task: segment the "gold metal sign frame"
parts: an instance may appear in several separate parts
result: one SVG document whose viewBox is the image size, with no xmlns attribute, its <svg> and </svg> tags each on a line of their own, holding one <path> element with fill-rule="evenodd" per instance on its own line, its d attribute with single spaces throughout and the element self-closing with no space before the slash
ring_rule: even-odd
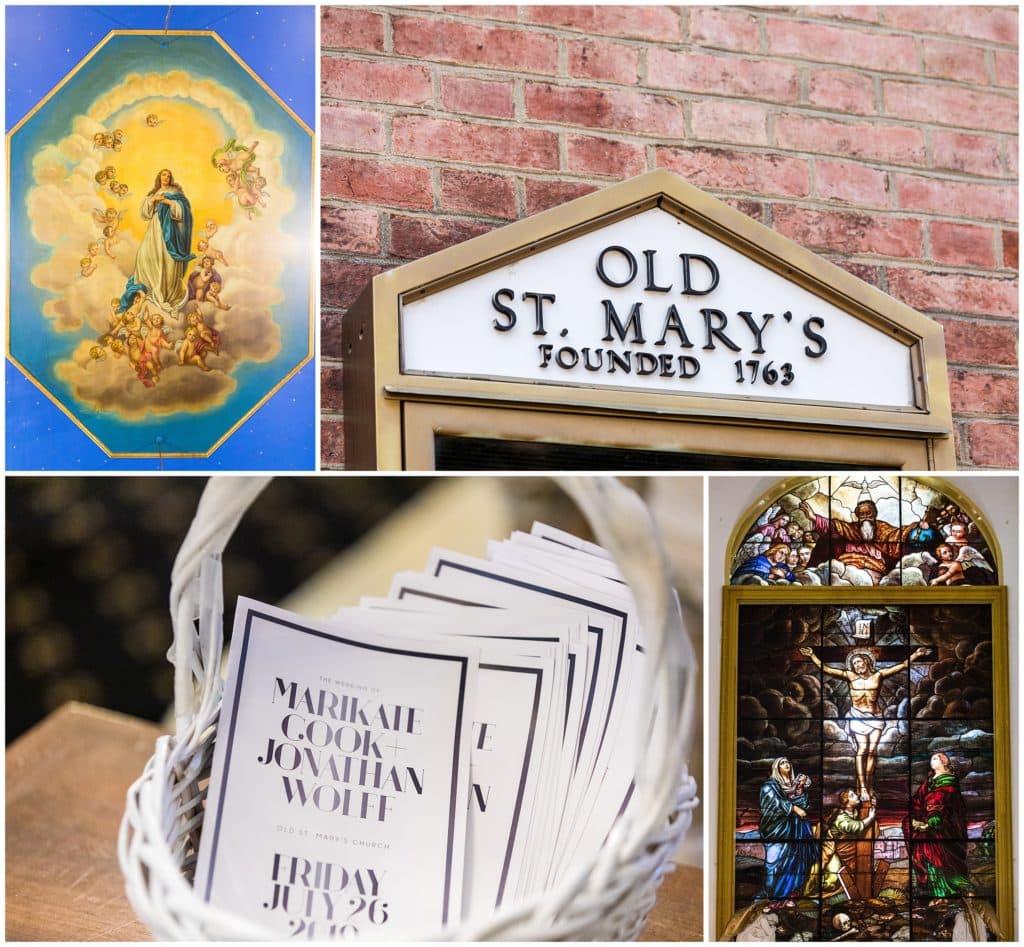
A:
<svg viewBox="0 0 1024 947">
<path fill-rule="evenodd" d="M 666 171 L 658 170 L 604 189 L 376 276 L 344 319 L 345 456 L 348 467 L 366 469 L 431 469 L 433 452 L 423 441 L 438 432 L 563 442 L 681 450 L 699 444 L 702 453 L 748 455 L 770 442 L 767 455 L 901 469 L 950 469 L 956 466 L 942 326 Z M 834 405 L 761 401 L 718 395 L 710 396 L 402 373 L 399 324 L 403 305 L 657 206 L 865 323 L 909 346 L 913 376 L 913 407 L 880 409 Z M 627 421 L 628 432 L 608 439 L 608 422 Z"/>
</svg>

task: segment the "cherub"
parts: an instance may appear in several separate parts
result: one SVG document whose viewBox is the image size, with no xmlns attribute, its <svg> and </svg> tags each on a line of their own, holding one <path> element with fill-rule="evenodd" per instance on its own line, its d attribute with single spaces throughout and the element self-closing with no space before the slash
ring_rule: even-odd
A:
<svg viewBox="0 0 1024 947">
<path fill-rule="evenodd" d="M 145 116 L 145 124 L 149 127 L 156 127 L 162 123 L 162 122 L 155 113 L 151 113 Z"/>
<path fill-rule="evenodd" d="M 220 355 L 221 334 L 217 330 L 206 325 L 202 314 L 198 308 L 198 304 L 194 304 L 195 308 L 187 315 L 186 319 L 188 326 L 196 329 L 201 345 L 197 344 L 198 354 L 205 355 L 206 349 L 211 349 L 215 354 Z"/>
<path fill-rule="evenodd" d="M 143 340 L 135 332 L 130 332 L 127 337 L 127 344 L 129 360 L 136 373 L 139 380 L 147 387 L 152 387 L 159 379 L 159 367 L 155 364 L 152 353 L 145 345 Z"/>
<path fill-rule="evenodd" d="M 118 229 L 123 218 L 127 212 L 126 210 L 119 211 L 115 208 L 107 208 L 104 210 L 97 208 L 92 211 L 93 218 L 101 230 L 108 226 L 112 226 L 116 229 Z"/>
<path fill-rule="evenodd" d="M 207 240 L 212 239 L 219 229 L 218 224 L 212 218 L 205 223 L 204 231 Z"/>
<path fill-rule="evenodd" d="M 210 247 L 209 240 L 201 236 L 197 241 L 196 247 L 198 252 L 204 256 L 209 256 L 225 265 L 229 265 L 222 251 Z"/>
<path fill-rule="evenodd" d="M 947 544 L 940 544 L 935 551 L 939 561 L 936 577 L 928 583 L 932 586 L 941 585 L 950 586 L 964 584 L 966 580 L 961 563 L 956 561 L 955 554 L 951 546 Z"/>
<path fill-rule="evenodd" d="M 124 341 L 119 337 L 110 338 L 109 347 L 111 352 L 115 358 L 120 358 L 125 354 L 126 350 Z"/>
<path fill-rule="evenodd" d="M 98 256 L 102 245 L 100 241 L 89 242 L 87 246 L 87 251 L 90 257 L 94 257 Z"/>
<path fill-rule="evenodd" d="M 213 282 L 209 287 L 206 294 L 207 300 L 213 303 L 217 309 L 227 311 L 232 308 L 230 304 L 222 302 L 219 296 L 221 286 L 221 282 Z"/>
<path fill-rule="evenodd" d="M 114 151 L 120 151 L 124 142 L 127 140 L 127 136 L 122 129 L 115 129 L 111 136 L 112 145 L 111 146 Z"/>
<path fill-rule="evenodd" d="M 115 166 L 107 166 L 97 172 L 94 178 L 99 185 L 106 185 L 109 181 L 113 181 L 116 179 L 117 173 Z"/>
<path fill-rule="evenodd" d="M 200 259 L 200 263 L 188 277 L 188 300 L 202 302 L 207 300 L 210 289 L 214 284 L 220 284 L 221 278 L 214 268 L 214 258 L 208 254 Z"/>
<path fill-rule="evenodd" d="M 137 290 L 134 294 L 128 307 L 120 314 L 124 327 L 128 333 L 140 334 L 143 322 L 150 313 L 149 305 L 145 299 L 145 293 L 141 290 Z"/>
<path fill-rule="evenodd" d="M 115 180 L 110 182 L 109 186 L 109 190 L 119 198 L 122 199 L 127 196 L 128 196 L 129 190 L 126 184 L 120 183 Z"/>
<path fill-rule="evenodd" d="M 211 370 L 205 363 L 202 351 L 198 350 L 203 343 L 195 326 L 189 326 L 185 331 L 184 338 L 178 351 L 178 359 L 180 365 L 192 364 L 207 372 Z"/>
<path fill-rule="evenodd" d="M 148 331 L 143 341 L 143 349 L 150 354 L 157 379 L 162 366 L 160 356 L 161 349 L 173 349 L 173 345 L 169 340 L 163 330 L 164 319 L 161 313 L 157 312 L 149 316 L 146 321 Z"/>
<path fill-rule="evenodd" d="M 100 344 L 95 344 L 89 350 L 89 358 L 93 361 L 101 361 L 106 359 L 106 353 L 104 347 Z"/>
<path fill-rule="evenodd" d="M 237 143 L 236 138 L 231 138 L 223 148 L 215 150 L 210 162 L 220 171 L 225 174 L 232 172 L 241 173 L 243 183 L 248 183 L 247 179 L 251 170 L 257 174 L 259 169 L 252 169 L 252 163 L 255 158 L 255 149 L 260 143 L 256 140 L 250 148 Z"/>
<path fill-rule="evenodd" d="M 109 136 L 102 132 L 98 132 L 93 135 L 93 148 L 102 147 L 106 147 L 109 139 Z"/>
<path fill-rule="evenodd" d="M 114 257 L 111 248 L 113 244 L 118 239 L 116 233 L 117 228 L 113 225 L 108 225 L 102 229 L 104 238 L 102 244 L 105 252 L 112 260 Z"/>
<path fill-rule="evenodd" d="M 124 314 L 119 312 L 120 304 L 120 299 L 116 297 L 110 300 L 111 309 L 111 313 L 109 321 L 110 328 L 108 334 L 112 337 L 117 336 L 123 324 L 124 318 Z"/>
<path fill-rule="evenodd" d="M 97 269 L 97 265 L 93 260 L 92 256 L 87 256 L 80 259 L 81 276 L 86 277 L 90 276 Z"/>
</svg>

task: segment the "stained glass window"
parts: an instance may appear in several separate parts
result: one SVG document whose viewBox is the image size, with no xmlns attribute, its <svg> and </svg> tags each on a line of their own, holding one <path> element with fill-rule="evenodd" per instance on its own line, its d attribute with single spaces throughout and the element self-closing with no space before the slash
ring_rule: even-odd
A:
<svg viewBox="0 0 1024 947">
<path fill-rule="evenodd" d="M 998 586 L 998 548 L 970 501 L 936 480 L 859 473 L 782 482 L 733 533 L 725 602 L 720 808 L 718 937 L 785 940 L 981 940 L 1013 935 L 1009 731 L 1005 589 Z"/>
<path fill-rule="evenodd" d="M 926 480 L 908 477 L 857 473 L 846 476 L 822 477 L 791 484 L 760 511 L 755 521 L 747 526 L 730 566 L 732 585 L 937 586 L 993 585 L 998 583 L 997 564 L 981 526 L 957 501 Z"/>
</svg>

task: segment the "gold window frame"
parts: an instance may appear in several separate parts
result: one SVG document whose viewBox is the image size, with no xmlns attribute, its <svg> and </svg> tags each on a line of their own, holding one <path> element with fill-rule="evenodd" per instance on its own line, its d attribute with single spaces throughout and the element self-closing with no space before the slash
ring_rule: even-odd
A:
<svg viewBox="0 0 1024 947">
<path fill-rule="evenodd" d="M 996 844 L 996 909 L 1004 940 L 1015 940 L 1014 832 L 1011 777 L 1012 769 L 1008 594 L 1007 585 L 939 587 L 921 586 L 762 586 L 729 584 L 737 551 L 756 518 L 780 496 L 816 477 L 804 475 L 780 480 L 738 517 L 726 545 L 722 607 L 720 675 L 717 843 L 717 865 L 713 919 L 714 939 L 721 939 L 735 911 L 735 843 L 737 706 L 740 609 L 749 605 L 808 605 L 917 606 L 942 604 L 989 605 L 993 654 L 993 748 L 995 820 L 1000 829 Z M 924 476 L 914 477 L 957 503 L 979 528 L 995 560 L 999 581 L 1004 581 L 1002 552 L 991 525 L 969 498 L 947 481 Z"/>
<path fill-rule="evenodd" d="M 665 170 L 652 171 L 375 276 L 343 320 L 345 435 L 346 465 L 353 469 L 418 469 L 405 451 L 406 407 L 411 403 L 530 411 L 531 440 L 556 440 L 558 417 L 644 420 L 667 422 L 654 441 L 638 443 L 638 447 L 682 450 L 687 435 L 683 426 L 670 438 L 668 423 L 685 422 L 701 425 L 702 444 L 721 442 L 727 455 L 730 430 L 771 432 L 772 456 L 807 456 L 798 433 L 838 435 L 829 456 L 812 458 L 842 464 L 861 464 L 864 437 L 886 439 L 907 444 L 886 459 L 886 448 L 874 451 L 880 466 L 907 469 L 952 469 L 956 465 L 943 333 L 939 324 Z M 722 395 L 707 396 L 625 389 L 402 373 L 400 318 L 405 301 L 418 299 L 656 206 L 909 347 L 913 374 L 914 406 L 894 409 L 866 408 L 849 404 L 772 402 Z M 488 437 L 514 438 L 501 426 L 488 431 Z M 847 431 L 860 438 L 843 439 Z"/>
</svg>

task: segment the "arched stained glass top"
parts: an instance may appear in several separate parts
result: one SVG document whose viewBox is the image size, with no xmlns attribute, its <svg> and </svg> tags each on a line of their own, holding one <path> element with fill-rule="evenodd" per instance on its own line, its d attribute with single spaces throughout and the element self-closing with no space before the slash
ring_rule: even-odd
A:
<svg viewBox="0 0 1024 947">
<path fill-rule="evenodd" d="M 736 585 L 926 586 L 941 587 L 999 584 L 997 553 L 972 505 L 954 489 L 936 479 L 859 473 L 779 483 L 779 492 L 767 495 L 751 513 L 755 519 L 736 531 L 730 549 L 730 583 Z"/>
</svg>

